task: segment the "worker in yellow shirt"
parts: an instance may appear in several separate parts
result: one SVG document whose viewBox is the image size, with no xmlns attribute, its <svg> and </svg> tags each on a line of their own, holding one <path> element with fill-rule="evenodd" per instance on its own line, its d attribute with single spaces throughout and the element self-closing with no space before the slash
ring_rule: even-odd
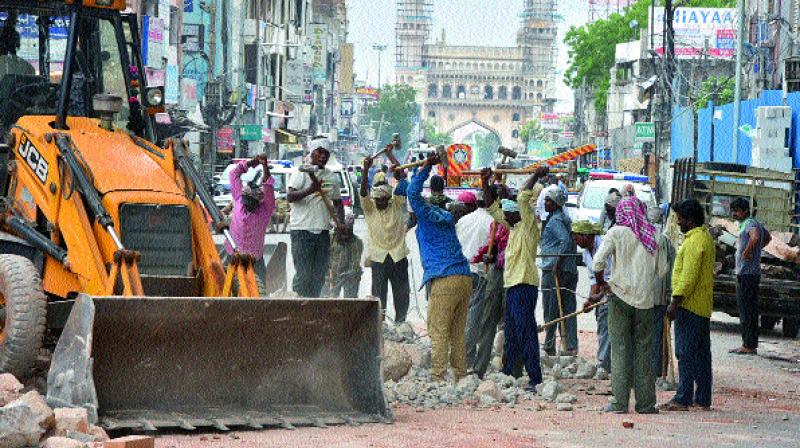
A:
<svg viewBox="0 0 800 448">
<path fill-rule="evenodd" d="M 713 304 L 713 275 L 715 259 L 715 247 L 712 238 L 704 224 L 705 220 L 702 207 L 696 199 L 689 199 L 680 203 L 674 208 L 684 239 L 677 254 L 672 275 L 672 300 L 667 310 L 667 316 L 675 322 L 675 332 L 676 354 L 678 359 L 679 381 L 678 389 L 672 400 L 660 407 L 664 410 L 686 410 L 692 405 L 709 411 L 711 405 L 712 383 L 712 365 L 710 341 L 710 320 Z"/>
</svg>

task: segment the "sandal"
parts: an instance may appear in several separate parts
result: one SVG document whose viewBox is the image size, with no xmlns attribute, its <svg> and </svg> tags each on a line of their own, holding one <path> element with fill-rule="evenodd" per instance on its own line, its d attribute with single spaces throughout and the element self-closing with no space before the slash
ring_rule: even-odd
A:
<svg viewBox="0 0 800 448">
<path fill-rule="evenodd" d="M 688 411 L 689 407 L 681 404 L 674 401 L 670 401 L 663 404 L 658 407 L 659 411 Z"/>
</svg>

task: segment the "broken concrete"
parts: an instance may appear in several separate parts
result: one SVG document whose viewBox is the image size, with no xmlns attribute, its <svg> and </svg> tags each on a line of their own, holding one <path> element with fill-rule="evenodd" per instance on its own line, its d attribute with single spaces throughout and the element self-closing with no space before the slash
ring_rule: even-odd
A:
<svg viewBox="0 0 800 448">
<path fill-rule="evenodd" d="M 566 403 L 559 403 L 556 409 L 559 411 L 571 411 L 574 409 L 573 408 L 572 404 Z"/>
<path fill-rule="evenodd" d="M 400 344 L 394 342 L 386 341 L 384 344 L 384 353 L 382 363 L 382 370 L 384 381 L 388 380 L 397 381 L 407 375 L 412 365 L 412 358 L 406 349 Z"/>
<path fill-rule="evenodd" d="M 46 440 L 42 443 L 41 448 L 88 448 L 91 446 L 88 444 L 71 438 L 63 437 L 51 437 Z"/>
<path fill-rule="evenodd" d="M 17 400 L 0 409 L 0 446 L 7 448 L 20 448 L 37 445 L 44 431 L 37 422 L 37 415 L 27 403 Z"/>
<path fill-rule="evenodd" d="M 479 398 L 483 402 L 484 397 L 490 397 L 496 401 L 504 401 L 504 396 L 501 392 L 500 387 L 494 381 L 487 379 L 482 382 L 478 387 L 475 393 Z"/>
<path fill-rule="evenodd" d="M 9 373 L 0 374 L 0 407 L 4 406 L 16 400 L 22 396 L 23 384 L 18 381 L 16 377 Z"/>
<path fill-rule="evenodd" d="M 55 416 L 53 411 L 47 404 L 44 398 L 36 391 L 31 391 L 21 396 L 18 400 L 11 403 L 22 403 L 30 407 L 33 412 L 35 421 L 42 430 L 47 431 L 55 427 Z"/>
<path fill-rule="evenodd" d="M 54 436 L 68 437 L 70 432 L 74 432 L 88 434 L 89 432 L 88 413 L 86 409 L 82 408 L 57 408 L 54 410 L 55 418 L 55 429 Z"/>
<path fill-rule="evenodd" d="M 541 385 L 541 390 L 540 394 L 542 398 L 548 401 L 553 402 L 557 398 L 558 394 L 563 391 L 563 387 L 554 379 L 546 382 Z"/>
</svg>

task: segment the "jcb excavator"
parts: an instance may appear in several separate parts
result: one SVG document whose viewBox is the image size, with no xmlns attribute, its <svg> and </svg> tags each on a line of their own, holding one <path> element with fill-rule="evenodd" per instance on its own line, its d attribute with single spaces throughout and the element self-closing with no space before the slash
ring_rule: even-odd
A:
<svg viewBox="0 0 800 448">
<path fill-rule="evenodd" d="M 0 153 L 0 371 L 27 377 L 40 353 L 45 333 L 60 336 L 54 349 L 47 382 L 47 400 L 53 407 L 85 407 L 103 427 L 144 429 L 248 426 L 252 428 L 385 421 L 390 415 L 383 395 L 380 369 L 381 333 L 379 302 L 366 299 L 318 299 L 258 297 L 251 257 L 235 251 L 227 268 L 222 265 L 205 218 L 207 212 L 235 249 L 235 244 L 181 141 L 171 140 L 159 147 L 154 138 L 152 115 L 163 108 L 163 90 L 146 86 L 136 16 L 123 12 L 126 0 L 0 0 L 0 131 L 7 137 Z"/>
</svg>

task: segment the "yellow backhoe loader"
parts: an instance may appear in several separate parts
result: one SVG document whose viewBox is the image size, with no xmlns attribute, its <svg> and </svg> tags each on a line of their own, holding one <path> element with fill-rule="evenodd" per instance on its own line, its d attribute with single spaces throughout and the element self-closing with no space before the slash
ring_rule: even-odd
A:
<svg viewBox="0 0 800 448">
<path fill-rule="evenodd" d="M 227 268 L 221 264 L 206 218 L 207 214 L 235 249 L 217 208 L 181 141 L 171 140 L 157 145 L 152 116 L 163 109 L 163 89 L 147 86 L 136 16 L 124 13 L 125 0 L 0 1 L 0 131 L 6 138 L 0 153 L 0 371 L 29 376 L 47 333 L 58 336 L 47 379 L 47 400 L 53 406 L 85 407 L 103 427 L 144 429 L 249 426 L 288 426 L 384 421 L 391 417 L 383 395 L 380 368 L 381 334 L 379 302 L 366 299 L 316 299 L 259 297 L 250 257 L 235 251 Z"/>
</svg>

